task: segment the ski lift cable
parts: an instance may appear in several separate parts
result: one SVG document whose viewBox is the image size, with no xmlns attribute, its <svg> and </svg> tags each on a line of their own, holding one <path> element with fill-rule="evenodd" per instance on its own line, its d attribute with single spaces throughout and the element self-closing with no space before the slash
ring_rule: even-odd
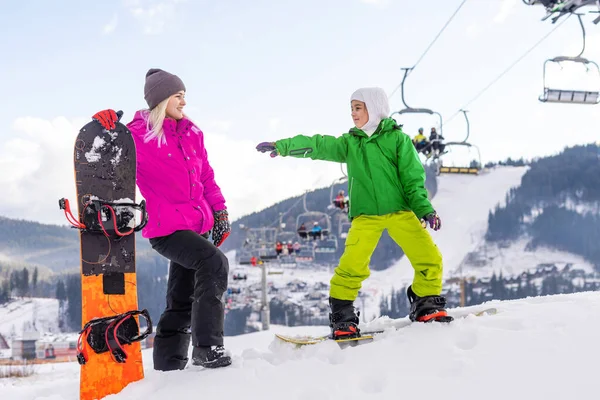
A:
<svg viewBox="0 0 600 400">
<path fill-rule="evenodd" d="M 570 15 L 566 18 L 547 33 L 523 54 L 518 58 L 507 68 L 496 77 L 475 96 L 464 105 L 449 118 L 445 121 L 446 125 L 462 112 L 461 110 L 466 109 L 474 102 L 480 97 L 492 86 L 498 81 L 521 61 L 532 51 L 539 45 L 555 31 L 566 21 L 572 16 Z"/>
<path fill-rule="evenodd" d="M 463 0 L 461 3 L 451 16 L 438 33 L 433 40 L 428 46 L 416 62 L 409 70 L 407 74 L 411 71 L 415 69 L 417 65 L 418 65 L 441 35 L 450 23 L 454 18 L 458 12 L 466 2 L 468 0 Z M 391 98 L 395 93 L 402 85 L 401 82 L 392 92 L 387 98 Z"/>
<path fill-rule="evenodd" d="M 287 211 L 286 211 L 280 216 L 277 217 L 273 222 L 268 225 L 267 226 L 267 227 L 271 227 L 277 223 L 279 222 L 280 218 L 286 215 L 293 209 L 301 202 L 303 201 L 306 194 L 305 192 Z"/>
<path fill-rule="evenodd" d="M 582 30 L 583 38 L 583 44 L 582 49 L 578 56 L 576 57 L 581 57 L 583 54 L 585 50 L 586 44 L 586 34 L 585 27 L 581 18 L 581 14 L 577 14 L 578 19 L 580 26 Z M 600 0 L 598 0 L 599 6 L 600 4 Z"/>
</svg>

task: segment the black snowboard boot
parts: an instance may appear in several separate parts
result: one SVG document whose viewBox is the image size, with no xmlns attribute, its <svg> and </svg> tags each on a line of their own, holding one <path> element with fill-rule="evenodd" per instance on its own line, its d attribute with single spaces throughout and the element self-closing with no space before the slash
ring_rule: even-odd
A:
<svg viewBox="0 0 600 400">
<path fill-rule="evenodd" d="M 231 364 L 231 357 L 226 352 L 224 346 L 220 345 L 207 347 L 199 346 L 194 347 L 192 354 L 193 365 L 200 366 L 207 368 L 218 368 L 227 366 Z"/>
<path fill-rule="evenodd" d="M 407 290 L 407 294 L 410 304 L 410 312 L 409 317 L 411 321 L 426 322 L 434 321 L 443 322 L 449 322 L 453 320 L 453 317 L 447 315 L 445 308 L 446 304 L 446 300 L 444 296 L 435 296 L 437 295 L 420 297 L 416 295 L 412 289 L 410 285 Z"/>
<path fill-rule="evenodd" d="M 360 331 L 358 327 L 360 313 L 355 311 L 353 304 L 353 301 L 330 298 L 329 301 L 331 309 L 331 312 L 329 316 L 330 322 L 330 326 L 332 329 L 332 337 L 335 339 L 350 338 L 360 337 Z"/>
</svg>

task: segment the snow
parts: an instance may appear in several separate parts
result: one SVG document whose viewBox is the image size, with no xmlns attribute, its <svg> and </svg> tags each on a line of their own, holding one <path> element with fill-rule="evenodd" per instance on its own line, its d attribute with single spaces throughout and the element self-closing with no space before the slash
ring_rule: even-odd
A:
<svg viewBox="0 0 600 400">
<path fill-rule="evenodd" d="M 558 400 L 574 397 L 585 399 L 597 398 L 595 361 L 600 357 L 600 348 L 595 345 L 600 324 L 600 292 L 590 292 L 506 301 L 496 301 L 464 309 L 450 310 L 456 315 L 496 306 L 499 311 L 497 315 L 459 319 L 449 325 L 427 324 L 413 324 L 397 331 L 389 328 L 372 343 L 342 350 L 333 341 L 298 349 L 275 340 L 272 333 L 295 335 L 327 333 L 328 327 L 292 327 L 272 326 L 272 330 L 225 338 L 225 343 L 233 358 L 232 367 L 210 370 L 190 366 L 184 371 L 160 372 L 152 370 L 152 349 L 143 350 L 146 379 L 130 384 L 120 393 L 106 398 L 110 400 L 139 400 L 178 398 L 195 398 L 200 392 L 203 398 L 318 399 L 383 399 L 406 398 L 460 400 L 478 399 L 499 400 L 508 398 Z M 35 365 L 35 375 L 27 378 L 8 378 L 0 380 L 0 398 L 16 400 L 78 400 L 79 368 L 77 363 Z M 389 326 L 406 322 L 382 318 L 368 325 Z"/>
<path fill-rule="evenodd" d="M 527 238 L 523 238 L 505 247 L 495 244 L 485 244 L 477 249 L 477 254 L 479 261 L 486 264 L 480 267 L 471 266 L 466 261 L 463 267 L 463 273 L 465 276 L 478 278 L 491 277 L 494 272 L 497 276 L 501 273 L 505 276 L 516 276 L 527 270 L 534 270 L 537 265 L 544 264 L 557 264 L 557 267 L 563 267 L 567 264 L 572 264 L 570 269 L 576 269 L 581 270 L 588 274 L 595 272 L 594 266 L 582 257 L 571 253 L 559 251 L 554 249 L 541 247 L 533 251 L 527 251 L 526 247 L 529 241 Z M 460 275 L 459 271 L 456 275 Z"/>
<path fill-rule="evenodd" d="M 13 335 L 20 338 L 24 334 L 32 331 L 56 333 L 59 332 L 58 326 L 59 314 L 59 303 L 57 299 L 37 298 L 25 298 L 23 299 L 17 299 L 5 304 L 0 305 L 0 332 L 9 342 L 9 346 Z"/>
<path fill-rule="evenodd" d="M 118 147 L 114 149 L 115 154 L 114 155 L 111 159 L 110 161 L 113 166 L 115 166 L 119 164 L 121 159 L 122 149 L 121 147 Z"/>
<path fill-rule="evenodd" d="M 92 145 L 92 147 L 89 151 L 85 153 L 86 160 L 90 163 L 97 162 L 99 161 L 101 157 L 100 150 L 106 143 L 106 142 L 102 137 L 98 136 L 96 136 Z"/>
</svg>

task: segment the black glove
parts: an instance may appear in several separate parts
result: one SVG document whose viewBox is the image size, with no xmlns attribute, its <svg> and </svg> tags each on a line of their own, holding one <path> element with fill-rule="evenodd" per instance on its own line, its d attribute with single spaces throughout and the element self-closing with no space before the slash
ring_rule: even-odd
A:
<svg viewBox="0 0 600 400">
<path fill-rule="evenodd" d="M 441 228 L 441 220 L 436 211 L 433 212 L 428 214 L 424 216 L 421 220 L 422 224 L 424 224 L 424 228 L 426 228 L 427 224 L 427 222 L 432 230 L 437 231 Z"/>
<path fill-rule="evenodd" d="M 222 210 L 214 213 L 214 224 L 212 232 L 212 236 L 214 244 L 217 248 L 221 245 L 230 234 L 231 230 L 230 225 L 228 218 L 228 214 L 227 210 Z"/>
<path fill-rule="evenodd" d="M 116 126 L 116 122 L 120 120 L 123 114 L 123 111 L 116 112 L 111 109 L 103 110 L 98 112 L 91 117 L 101 124 L 104 129 L 108 130 L 114 130 Z"/>
</svg>

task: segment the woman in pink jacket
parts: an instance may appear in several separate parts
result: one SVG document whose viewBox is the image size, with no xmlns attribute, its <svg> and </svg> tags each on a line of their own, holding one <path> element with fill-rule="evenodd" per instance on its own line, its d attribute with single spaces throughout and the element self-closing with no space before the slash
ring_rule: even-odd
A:
<svg viewBox="0 0 600 400">
<path fill-rule="evenodd" d="M 193 364 L 213 368 L 231 365 L 231 359 L 223 347 L 224 311 L 223 295 L 227 288 L 229 267 L 227 258 L 218 248 L 231 232 L 224 199 L 208 160 L 202 131 L 184 115 L 185 87 L 180 77 L 159 69 L 151 69 L 147 72 L 144 93 L 149 109 L 137 111 L 133 119 L 127 126 L 135 139 L 137 158 L 137 184 L 146 202 L 148 222 L 141 235 L 149 240 L 153 249 L 170 261 L 165 311 L 158 322 L 153 351 L 154 368 L 158 370 L 171 370 L 182 369 L 187 365 L 190 333 L 193 347 L 192 356 Z M 213 244 L 207 239 L 212 228 Z M 108 117 L 108 124 L 116 122 Z M 116 115 L 112 111 L 104 115 Z"/>
</svg>

